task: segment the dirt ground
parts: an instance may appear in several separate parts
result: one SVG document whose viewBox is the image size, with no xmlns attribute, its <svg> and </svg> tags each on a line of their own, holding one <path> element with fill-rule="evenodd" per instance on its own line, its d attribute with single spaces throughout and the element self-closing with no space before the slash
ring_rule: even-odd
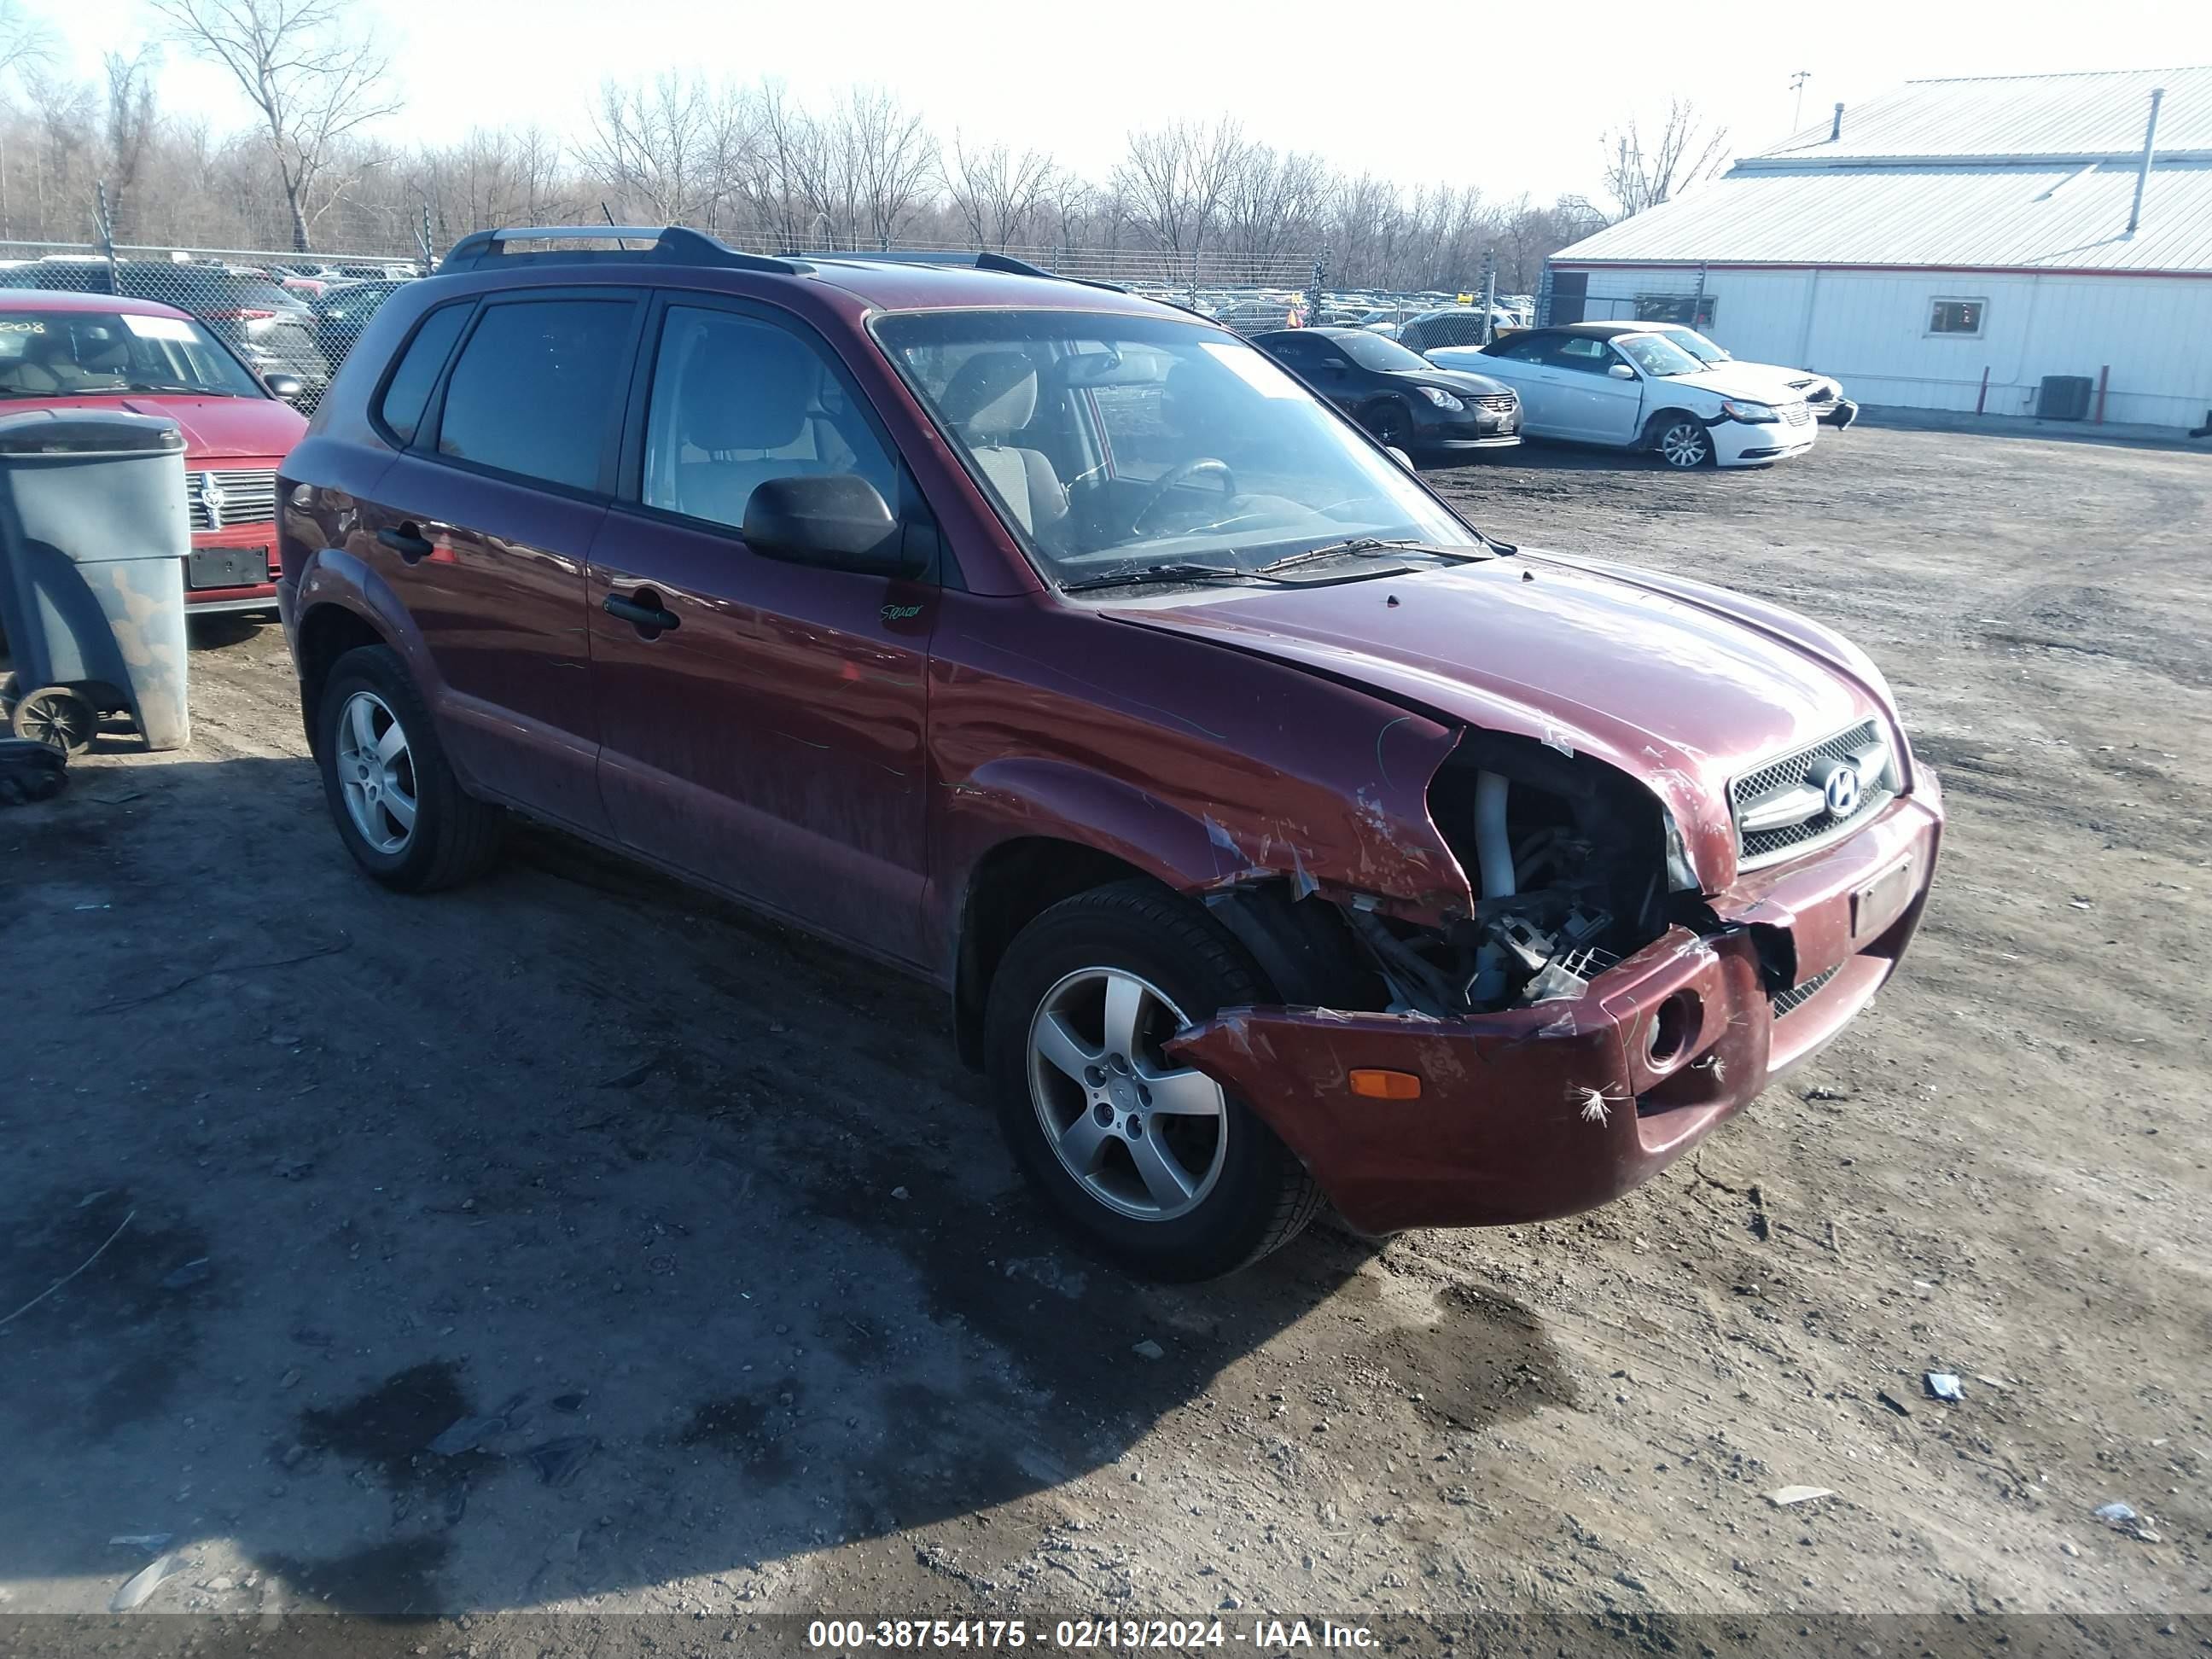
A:
<svg viewBox="0 0 2212 1659">
<path fill-rule="evenodd" d="M 215 621 L 199 634 L 190 750 L 147 757 L 106 740 L 58 801 L 0 814 L 0 1594 L 8 1612 L 93 1612 L 159 1552 L 178 1559 L 148 1610 L 648 1611 L 702 1616 L 711 1636 L 762 1613 L 1360 1611 L 1773 1612 L 2212 1613 L 2212 1231 L 2205 936 L 2212 931 L 2212 460 L 2203 453 L 1859 427 L 1774 472 L 1687 477 L 1558 450 L 1431 476 L 1496 534 L 1709 576 L 1840 623 L 1881 662 L 1948 793 L 1952 827 L 1927 926 L 1902 977 L 1840 1041 L 1661 1179 L 1600 1213 L 1546 1226 L 1359 1241 L 1325 1226 L 1244 1276 L 1193 1290 L 1138 1286 L 1068 1249 L 1031 1209 L 929 993 L 553 835 L 526 834 L 494 879 L 432 901 L 390 896 L 356 874 L 326 820 L 276 627 Z M 1963 1402 L 1929 1398 L 1926 1371 L 1959 1373 Z M 1763 1495 L 1793 1484 L 1835 1495 L 1785 1509 Z"/>
</svg>

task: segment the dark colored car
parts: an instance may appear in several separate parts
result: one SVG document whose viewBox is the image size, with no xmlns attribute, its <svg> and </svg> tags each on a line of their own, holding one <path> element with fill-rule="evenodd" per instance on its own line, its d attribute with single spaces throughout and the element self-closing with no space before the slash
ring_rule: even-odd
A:
<svg viewBox="0 0 2212 1659">
<path fill-rule="evenodd" d="M 112 278 L 105 260 L 56 259 L 17 268 L 8 275 L 28 287 L 145 299 L 181 309 L 207 325 L 230 344 L 258 375 L 297 382 L 286 394 L 313 402 L 330 380 L 330 365 L 315 344 L 305 296 L 290 292 L 265 273 L 238 271 L 215 264 L 138 260 L 118 262 Z"/>
<path fill-rule="evenodd" d="M 1328 1198 L 1359 1229 L 1534 1221 L 1602 1204 L 1661 1169 L 1841 1028 L 1891 975 L 1922 915 L 1942 823 L 1936 780 L 1914 759 L 1880 671 L 1835 632 L 1775 606 L 1677 577 L 1504 546 L 1468 526 L 1362 430 L 1241 338 L 1181 310 L 986 256 L 762 258 L 684 230 L 481 233 L 379 309 L 282 471 L 282 601 L 309 734 L 340 839 L 370 876 L 407 891 L 451 886 L 494 860 L 506 811 L 522 812 L 707 885 L 943 988 L 961 1053 L 984 1071 L 1012 1156 L 1073 1230 L 1139 1271 L 1176 1279 L 1223 1273 L 1284 1242 Z"/>
<path fill-rule="evenodd" d="M 318 351 L 332 367 L 343 362 L 371 316 L 397 290 L 406 284 L 403 279 L 380 279 L 369 281 L 352 281 L 333 283 L 307 302 L 313 335 Z"/>
<path fill-rule="evenodd" d="M 1425 451 L 1493 449 L 1517 446 L 1521 441 L 1518 397 L 1509 386 L 1479 374 L 1441 368 L 1392 340 L 1362 329 L 1320 327 L 1281 331 L 1255 336 L 1251 342 L 1365 428 L 1377 441 L 1413 456 Z"/>
<path fill-rule="evenodd" d="M 276 465 L 307 429 L 304 417 L 247 369 L 209 325 L 170 306 L 105 295 L 0 289 L 0 409 L 111 407 L 166 417 L 178 423 L 185 438 L 191 546 L 185 569 L 185 602 L 191 613 L 275 609 Z"/>
</svg>

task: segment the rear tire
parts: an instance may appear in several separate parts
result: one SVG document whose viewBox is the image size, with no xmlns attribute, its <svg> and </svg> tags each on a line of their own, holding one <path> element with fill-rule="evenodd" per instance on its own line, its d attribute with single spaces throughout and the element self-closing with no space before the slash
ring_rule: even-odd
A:
<svg viewBox="0 0 2212 1659">
<path fill-rule="evenodd" d="M 356 647 L 334 664 L 321 692 L 318 752 L 327 804 L 349 854 L 368 875 L 393 890 L 418 894 L 454 886 L 481 874 L 495 859 L 503 828 L 502 813 L 466 794 L 444 757 L 429 711 L 398 653 L 386 645 Z"/>
<path fill-rule="evenodd" d="M 1305 1227 L 1320 1205 L 1319 1190 L 1301 1164 L 1251 1109 L 1198 1072 L 1166 1060 L 1158 1044 L 1178 1027 L 1203 1021 L 1222 1007 L 1272 1000 L 1260 970 L 1234 939 L 1195 908 L 1148 881 L 1131 880 L 1081 893 L 1048 909 L 1016 938 L 992 980 L 986 1017 L 984 1055 L 1001 1127 L 1016 1161 L 1069 1231 L 1138 1276 L 1188 1282 L 1226 1274 L 1282 1246 Z M 1115 1035 L 1116 1007 L 1137 1011 L 1122 1026 L 1134 1039 Z"/>
</svg>

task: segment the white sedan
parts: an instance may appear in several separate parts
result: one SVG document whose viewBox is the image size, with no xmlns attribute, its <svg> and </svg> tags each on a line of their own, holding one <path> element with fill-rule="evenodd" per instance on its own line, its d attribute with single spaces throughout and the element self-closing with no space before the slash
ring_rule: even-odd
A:
<svg viewBox="0 0 2212 1659">
<path fill-rule="evenodd" d="M 1782 385 L 1786 393 L 1801 397 L 1813 410 L 1817 423 L 1842 429 L 1851 424 L 1860 412 L 1856 401 L 1844 396 L 1839 381 L 1809 371 L 1740 360 L 1708 337 L 1682 324 L 1650 323 L 1641 325 L 1675 343 L 1709 368 L 1730 365 L 1745 371 L 1766 375 Z"/>
<path fill-rule="evenodd" d="M 1671 467 L 1760 465 L 1802 453 L 1814 445 L 1817 429 L 1811 409 L 1768 376 L 1733 364 L 1711 368 L 1646 325 L 1626 323 L 1579 323 L 1514 333 L 1482 348 L 1446 346 L 1426 354 L 1437 366 L 1480 374 L 1509 384 L 1520 396 L 1525 434 L 1650 451 Z"/>
</svg>

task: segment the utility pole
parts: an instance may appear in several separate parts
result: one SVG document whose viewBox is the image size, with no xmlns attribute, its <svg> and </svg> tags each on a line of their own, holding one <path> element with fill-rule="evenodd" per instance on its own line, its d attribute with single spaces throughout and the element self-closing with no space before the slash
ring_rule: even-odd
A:
<svg viewBox="0 0 2212 1659">
<path fill-rule="evenodd" d="M 1328 249 L 1324 246 L 1314 259 L 1306 300 L 1306 322 L 1309 326 L 1317 325 L 1321 316 L 1322 295 L 1328 270 Z"/>
<path fill-rule="evenodd" d="M 1790 87 L 1795 95 L 1791 131 L 1793 134 L 1802 127 L 1802 106 L 1803 88 L 1811 77 L 1811 70 L 1802 70 L 1793 73 L 1790 78 Z"/>
<path fill-rule="evenodd" d="M 434 272 L 435 265 L 432 237 L 430 208 L 425 198 L 421 204 L 420 225 L 417 240 L 420 252 L 422 274 L 427 276 Z"/>
<path fill-rule="evenodd" d="M 1482 314 L 1480 326 L 1480 343 L 1486 347 L 1492 341 L 1497 290 L 1497 258 L 1494 247 L 1485 251 L 1481 290 Z"/>
<path fill-rule="evenodd" d="M 104 180 L 95 181 L 95 224 L 106 258 L 110 295 L 119 295 L 116 255 L 112 234 L 112 222 Z"/>
</svg>

